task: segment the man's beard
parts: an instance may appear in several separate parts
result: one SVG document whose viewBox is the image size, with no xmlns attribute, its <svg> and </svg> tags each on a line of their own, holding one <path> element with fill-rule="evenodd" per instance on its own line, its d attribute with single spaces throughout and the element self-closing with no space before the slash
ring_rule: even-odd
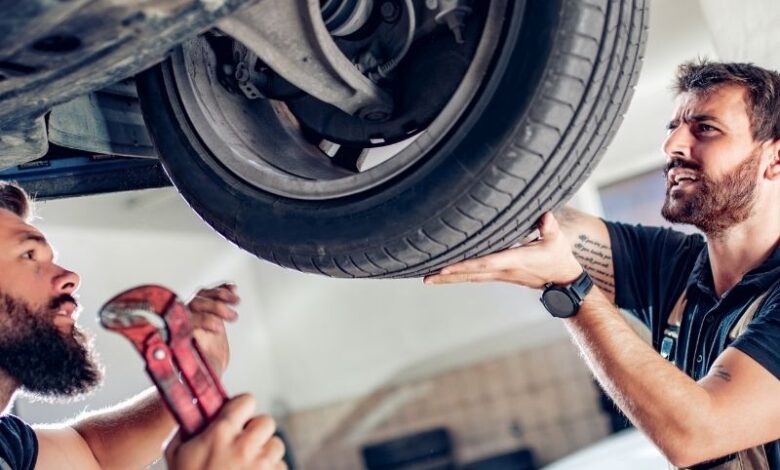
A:
<svg viewBox="0 0 780 470">
<path fill-rule="evenodd" d="M 95 389 L 102 379 L 102 370 L 95 358 L 91 343 L 83 331 L 74 326 L 70 333 L 62 333 L 54 323 L 55 313 L 63 302 L 73 298 L 67 295 L 56 298 L 45 309 L 35 310 L 22 301 L 0 292 L 0 368 L 19 382 L 24 391 L 29 392 L 40 399 L 65 398 L 73 398 Z"/>
<path fill-rule="evenodd" d="M 667 182 L 666 197 L 661 213 L 668 222 L 694 225 L 709 237 L 714 238 L 720 236 L 729 228 L 744 221 L 751 215 L 755 200 L 757 170 L 760 162 L 760 154 L 756 152 L 730 173 L 724 176 L 722 180 L 717 182 L 709 178 L 696 166 L 687 162 L 677 162 L 680 166 L 696 170 L 699 180 L 695 183 L 698 187 L 676 197 L 671 196 L 672 186 Z M 665 174 L 672 168 L 674 161 L 666 167 Z"/>
</svg>

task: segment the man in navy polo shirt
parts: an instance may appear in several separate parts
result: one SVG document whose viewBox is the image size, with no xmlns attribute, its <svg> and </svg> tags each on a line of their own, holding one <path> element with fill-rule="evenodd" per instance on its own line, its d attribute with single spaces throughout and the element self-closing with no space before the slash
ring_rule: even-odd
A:
<svg viewBox="0 0 780 470">
<path fill-rule="evenodd" d="M 425 280 L 429 283 L 504 281 L 543 290 L 543 304 L 554 316 L 561 317 L 599 382 L 632 422 L 644 432 L 676 467 L 718 469 L 780 469 L 780 220 L 780 74 L 748 64 L 700 62 L 681 64 L 676 80 L 677 104 L 664 144 L 666 195 L 661 214 L 670 222 L 694 225 L 707 236 L 687 235 L 667 229 L 612 223 L 566 208 L 556 217 L 547 212 L 541 220 L 539 241 L 452 266 Z M 618 312 L 619 306 L 642 320 L 652 331 L 652 348 L 642 341 Z"/>
</svg>

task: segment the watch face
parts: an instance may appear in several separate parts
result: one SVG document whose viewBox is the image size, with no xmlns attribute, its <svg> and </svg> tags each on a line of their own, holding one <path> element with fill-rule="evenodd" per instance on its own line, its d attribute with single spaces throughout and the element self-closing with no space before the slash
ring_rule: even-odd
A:
<svg viewBox="0 0 780 470">
<path fill-rule="evenodd" d="M 572 314 L 574 309 L 574 303 L 567 293 L 557 289 L 550 289 L 545 291 L 543 297 L 545 307 L 555 316 L 568 316 Z"/>
</svg>

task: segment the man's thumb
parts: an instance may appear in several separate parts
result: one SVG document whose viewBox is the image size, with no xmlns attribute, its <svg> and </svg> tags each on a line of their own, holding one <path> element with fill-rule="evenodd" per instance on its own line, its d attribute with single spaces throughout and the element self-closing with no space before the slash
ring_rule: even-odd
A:
<svg viewBox="0 0 780 470">
<path fill-rule="evenodd" d="M 546 212 L 542 217 L 540 223 L 539 229 L 540 231 L 540 235 L 543 240 L 548 240 L 552 239 L 559 233 L 560 229 L 557 221 L 552 213 L 553 212 Z"/>
</svg>

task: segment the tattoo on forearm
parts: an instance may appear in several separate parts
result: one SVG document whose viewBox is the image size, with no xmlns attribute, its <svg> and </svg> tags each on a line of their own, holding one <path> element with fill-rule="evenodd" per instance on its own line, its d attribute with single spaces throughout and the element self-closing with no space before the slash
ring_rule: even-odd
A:
<svg viewBox="0 0 780 470">
<path fill-rule="evenodd" d="M 732 376 L 724 366 L 720 365 L 716 365 L 711 369 L 710 374 L 714 377 L 719 378 L 729 383 L 732 379 Z"/>
<path fill-rule="evenodd" d="M 590 239 L 587 235 L 582 234 L 578 236 L 573 252 L 576 258 L 588 272 L 601 289 L 613 295 L 615 290 L 614 281 L 614 275 L 610 273 L 612 258 L 611 248 L 608 246 L 595 240 Z"/>
</svg>

